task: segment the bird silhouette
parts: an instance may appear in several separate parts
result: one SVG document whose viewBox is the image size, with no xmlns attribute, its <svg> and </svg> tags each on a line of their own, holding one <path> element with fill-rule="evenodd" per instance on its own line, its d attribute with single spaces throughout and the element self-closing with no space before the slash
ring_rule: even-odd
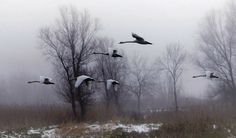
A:
<svg viewBox="0 0 236 138">
<path fill-rule="evenodd" d="M 115 58 L 118 57 L 124 57 L 122 55 L 118 54 L 118 51 L 117 50 L 113 50 L 112 55 L 111 56 Z"/>
<path fill-rule="evenodd" d="M 48 77 L 40 76 L 40 77 L 39 81 L 28 81 L 28 83 L 38 83 L 48 85 L 52 85 L 56 83 L 52 82 L 52 79 Z"/>
<path fill-rule="evenodd" d="M 117 58 L 118 57 L 124 57 L 122 55 L 118 54 L 118 51 L 117 50 L 113 50 L 111 54 L 107 53 L 97 52 L 93 52 L 93 54 L 99 54 L 108 56 L 111 55 L 111 57 Z"/>
<path fill-rule="evenodd" d="M 144 45 L 150 44 L 151 45 L 153 44 L 149 42 L 144 40 L 143 38 L 138 35 L 134 33 L 132 33 L 132 37 L 133 37 L 136 39 L 132 41 L 123 41 L 118 44 L 132 43 L 136 43 Z"/>
<path fill-rule="evenodd" d="M 213 74 L 215 73 L 208 71 L 206 71 L 206 73 L 201 75 L 193 76 L 193 78 L 204 77 L 212 79 L 213 78 L 220 78 L 217 76 Z"/>
</svg>

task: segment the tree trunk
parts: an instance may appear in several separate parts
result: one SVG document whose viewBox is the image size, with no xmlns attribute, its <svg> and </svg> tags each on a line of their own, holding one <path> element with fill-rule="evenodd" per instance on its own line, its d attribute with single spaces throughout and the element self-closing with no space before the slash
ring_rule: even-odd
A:
<svg viewBox="0 0 236 138">
<path fill-rule="evenodd" d="M 71 97 L 71 101 L 72 111 L 75 119 L 77 116 L 76 107 L 75 98 L 75 94 L 72 87 L 71 89 L 70 87 Z M 70 86 L 71 88 L 71 83 Z"/>
<path fill-rule="evenodd" d="M 85 107 L 86 108 L 84 103 L 81 97 L 81 93 L 80 92 L 84 90 L 77 89 L 78 96 L 78 100 L 80 108 L 80 115 L 81 119 L 84 119 L 85 113 L 85 109 L 86 111 Z"/>
<path fill-rule="evenodd" d="M 176 83 L 174 79 L 174 94 L 175 106 L 175 110 L 177 113 L 178 109 L 178 105 L 177 98 L 176 87 Z"/>
<path fill-rule="evenodd" d="M 120 107 L 118 95 L 118 92 L 115 92 L 115 102 L 116 108 L 118 112 L 119 114 L 120 112 Z M 113 92 L 114 92 L 114 91 L 113 90 Z"/>
<path fill-rule="evenodd" d="M 235 93 L 236 88 L 234 78 L 234 76 L 231 64 L 230 64 L 229 68 L 230 66 L 230 76 L 232 83 L 233 90 Z"/>
<path fill-rule="evenodd" d="M 106 111 L 109 111 L 109 107 L 110 103 L 108 98 L 106 96 L 106 104 L 105 102 L 106 106 Z"/>
<path fill-rule="evenodd" d="M 86 109 L 85 105 L 81 102 L 80 103 L 81 111 L 80 115 L 81 113 L 81 118 L 84 119 L 86 113 Z"/>
<path fill-rule="evenodd" d="M 141 107 L 140 100 L 141 102 L 140 98 L 140 94 L 138 97 L 138 114 L 142 113 L 140 111 L 141 109 L 140 105 Z"/>
<path fill-rule="evenodd" d="M 71 103 L 72 107 L 72 111 L 75 119 L 77 117 L 76 108 L 75 99 L 74 101 L 74 96 L 73 95 L 71 99 L 72 101 Z"/>
<path fill-rule="evenodd" d="M 102 75 L 104 84 L 105 92 L 105 98 L 106 102 L 105 100 L 106 104 L 105 102 L 106 106 L 106 111 L 110 110 L 109 109 L 110 103 L 110 99 L 109 90 L 108 92 L 106 85 L 107 87 L 107 83 L 105 77 L 105 72 L 102 64 Z"/>
<path fill-rule="evenodd" d="M 110 97 L 109 92 L 106 87 L 106 82 L 104 78 L 103 82 L 104 80 L 105 95 L 106 93 L 105 99 L 106 99 L 105 103 L 106 101 L 106 109 L 108 112 L 110 105 L 110 99 L 111 101 Z"/>
</svg>

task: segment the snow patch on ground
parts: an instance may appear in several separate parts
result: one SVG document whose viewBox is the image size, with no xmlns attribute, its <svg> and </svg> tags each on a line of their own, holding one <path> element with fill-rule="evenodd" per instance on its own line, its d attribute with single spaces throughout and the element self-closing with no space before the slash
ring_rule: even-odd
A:
<svg viewBox="0 0 236 138">
<path fill-rule="evenodd" d="M 104 131 L 114 130 L 120 128 L 121 128 L 123 131 L 131 133 L 130 132 L 146 133 L 152 130 L 157 130 L 161 127 L 162 123 L 156 124 L 151 123 L 153 124 L 125 124 L 117 123 L 119 124 L 112 123 L 108 123 L 106 124 L 96 124 L 88 125 L 87 128 L 88 128 L 92 131 L 99 132 L 99 131 L 103 131 L 106 130 Z"/>
<path fill-rule="evenodd" d="M 153 123 L 147 124 L 129 124 L 115 123 L 111 122 L 113 123 L 108 123 L 102 124 L 98 123 L 92 124 L 87 124 L 81 123 L 69 127 L 69 131 L 78 129 L 85 128 L 84 130 L 85 134 L 88 133 L 88 134 L 91 133 L 91 134 L 95 133 L 112 131 L 118 129 L 122 129 L 122 131 L 130 133 L 131 132 L 145 133 L 149 132 L 153 130 L 158 130 L 162 125 L 162 123 L 154 124 Z M 11 138 L 28 137 L 32 137 L 51 138 L 60 138 L 60 128 L 57 127 L 59 126 L 48 126 L 50 127 L 36 128 L 31 128 L 28 130 L 23 131 L 19 132 L 11 131 L 0 131 L 0 138 Z M 64 133 L 61 133 L 62 134 L 66 134 L 65 132 L 61 131 Z"/>
<path fill-rule="evenodd" d="M 35 129 L 32 128 L 26 132 L 28 133 L 26 134 L 30 135 L 37 134 L 41 134 L 41 131 L 43 130 L 39 129 Z"/>
<path fill-rule="evenodd" d="M 31 128 L 31 129 L 27 131 L 27 134 L 30 135 L 35 135 L 36 134 L 41 135 L 41 138 L 52 138 L 56 137 L 56 132 L 57 126 L 53 125 L 55 126 L 50 126 L 46 128 L 47 127 L 36 129 Z"/>
<path fill-rule="evenodd" d="M 217 127 L 214 123 L 213 125 L 213 129 L 217 129 Z"/>
<path fill-rule="evenodd" d="M 57 136 L 56 133 L 56 129 L 53 129 L 49 130 L 43 131 L 43 134 L 40 136 L 43 138 L 53 138 Z"/>
<path fill-rule="evenodd" d="M 31 128 L 25 132 L 21 132 L 9 131 L 10 132 L 4 131 L 0 132 L 0 137 L 3 138 L 13 138 L 28 137 L 32 137 L 41 136 L 41 138 L 54 138 L 59 137 L 56 134 L 56 132 L 57 126 L 48 126 L 50 127 L 36 128 L 38 129 Z"/>
</svg>

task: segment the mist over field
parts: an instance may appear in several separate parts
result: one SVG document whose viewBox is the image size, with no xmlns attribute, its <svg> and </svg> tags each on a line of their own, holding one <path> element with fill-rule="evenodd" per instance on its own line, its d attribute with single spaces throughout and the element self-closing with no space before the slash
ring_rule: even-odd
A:
<svg viewBox="0 0 236 138">
<path fill-rule="evenodd" d="M 10 1 L 2 0 L 0 9 L 1 21 L 0 32 L 1 56 L 0 60 L 1 66 L 1 81 L 6 85 L 2 88 L 7 92 L 1 92 L 2 95 L 6 95 L 7 98 L 1 96 L 1 102 L 5 101 L 9 103 L 20 103 L 27 102 L 31 103 L 40 101 L 52 103 L 57 99 L 53 92 L 40 92 L 48 90 L 52 88 L 45 88 L 38 86 L 29 86 L 24 83 L 31 79 L 36 78 L 40 75 L 48 75 L 53 77 L 53 71 L 51 66 L 39 48 L 38 32 L 40 28 L 48 24 L 52 24 L 54 19 L 59 15 L 58 9 L 65 5 L 73 5 L 81 11 L 86 10 L 93 16 L 98 19 L 102 26 L 101 34 L 114 39 L 115 44 L 122 40 L 131 38 L 131 32 L 135 32 L 144 36 L 154 43 L 153 47 L 127 46 L 116 46 L 125 51 L 130 58 L 135 53 L 143 55 L 151 60 L 155 57 L 160 55 L 167 44 L 171 42 L 180 42 L 190 53 L 194 53 L 195 39 L 198 25 L 200 21 L 208 11 L 222 6 L 225 0 L 209 1 L 175 1 L 171 0 L 165 1 L 151 1 L 147 2 L 141 1 L 126 1 L 112 2 L 104 0 L 90 1 L 72 1 L 55 1 L 51 0 L 35 1 L 26 0 L 20 1 Z M 204 89 L 205 84 L 200 81 L 191 79 L 192 74 L 202 72 L 199 70 L 194 70 L 191 65 L 186 72 L 183 83 L 186 83 L 185 92 L 189 96 L 204 96 L 204 92 L 200 92 Z M 32 87 L 36 87 L 39 92 L 32 92 Z M 103 3 L 99 6 L 96 6 L 96 3 Z M 194 89 L 195 86 L 199 90 Z"/>
</svg>

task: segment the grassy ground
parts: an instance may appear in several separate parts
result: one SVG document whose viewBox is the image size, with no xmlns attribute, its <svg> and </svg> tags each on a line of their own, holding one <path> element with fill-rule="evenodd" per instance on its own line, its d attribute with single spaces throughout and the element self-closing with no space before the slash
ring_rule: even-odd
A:
<svg viewBox="0 0 236 138">
<path fill-rule="evenodd" d="M 119 138 L 131 137 L 136 138 L 154 137 L 161 138 L 230 138 L 234 138 L 236 135 L 236 111 L 234 108 L 230 107 L 198 106 L 192 107 L 186 110 L 177 112 L 169 111 L 154 113 L 147 113 L 143 115 L 132 113 L 121 114 L 111 110 L 107 111 L 101 107 L 97 107 L 89 110 L 87 116 L 84 121 L 76 122 L 78 121 L 71 121 L 70 116 L 70 110 L 63 106 L 31 106 L 27 107 L 19 106 L 2 106 L 0 109 L 0 131 L 6 131 L 5 134 L 23 133 L 21 134 L 27 135 L 28 130 L 32 127 L 35 128 L 40 128 L 52 125 L 58 125 L 56 132 L 59 136 L 65 137 L 69 136 L 76 137 L 88 137 Z M 163 123 L 159 130 L 154 130 L 146 133 L 132 132 L 127 132 L 120 128 L 107 131 L 107 130 L 95 132 L 89 130 L 85 124 L 105 124 L 109 122 L 127 124 L 159 123 Z M 37 134 L 30 134 L 29 137 L 41 137 Z"/>
<path fill-rule="evenodd" d="M 96 137 L 102 137 L 113 138 L 124 137 L 131 138 L 129 137 L 140 138 L 150 137 L 165 138 L 225 138 L 236 138 L 236 110 L 234 110 L 234 107 L 220 106 L 202 105 L 204 106 L 194 106 L 190 107 L 183 111 L 173 112 L 175 111 L 170 111 L 155 113 L 148 113 L 144 115 L 140 116 L 130 113 L 131 114 L 121 115 L 117 116 L 112 113 L 103 111 L 97 112 L 89 112 L 93 114 L 92 116 L 90 113 L 90 119 L 87 118 L 87 123 L 94 123 L 90 120 L 95 120 L 104 123 L 109 120 L 111 120 L 114 122 L 118 121 L 122 123 L 136 124 L 143 123 L 163 123 L 159 130 L 151 131 L 147 133 L 142 133 L 134 132 L 128 133 L 119 128 L 111 131 L 103 131 L 93 134 L 89 133 L 83 133 L 87 130 L 82 126 L 74 129 L 66 135 L 72 134 L 70 135 L 75 136 L 84 136 L 88 135 L 88 136 L 92 135 Z M 105 116 L 107 120 L 102 117 L 104 112 L 110 116 Z M 63 129 L 61 129 L 61 134 L 64 134 Z M 68 126 L 62 126 L 62 128 L 68 128 Z M 69 124 L 74 126 L 77 124 Z"/>
<path fill-rule="evenodd" d="M 27 129 L 31 127 L 41 127 L 58 124 L 65 122 L 65 121 L 70 119 L 70 110 L 64 106 L 54 105 L 49 105 L 27 106 L 12 105 L 10 106 L 0 106 L 0 130 L 21 130 Z"/>
</svg>

